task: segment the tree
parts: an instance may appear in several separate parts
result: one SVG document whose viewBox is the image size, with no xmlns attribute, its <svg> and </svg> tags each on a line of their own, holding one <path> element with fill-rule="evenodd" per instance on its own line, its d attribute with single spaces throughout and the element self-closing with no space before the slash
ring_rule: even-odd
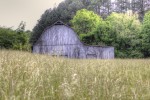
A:
<svg viewBox="0 0 150 100">
<path fill-rule="evenodd" d="M 17 33 L 23 33 L 25 30 L 26 23 L 22 21 L 21 22 L 16 30 Z"/>
<path fill-rule="evenodd" d="M 132 0 L 132 11 L 139 14 L 139 18 L 142 22 L 144 17 L 144 16 L 146 12 L 150 9 L 149 4 L 150 4 L 150 0 Z"/>
<path fill-rule="evenodd" d="M 129 9 L 130 11 L 130 0 L 115 0 L 115 2 L 114 2 L 116 6 L 114 10 L 115 12 L 122 13 L 126 13 Z"/>
<path fill-rule="evenodd" d="M 113 29 L 112 26 L 109 21 L 102 21 L 95 30 L 94 33 L 95 42 L 94 40 L 95 43 L 93 44 L 100 45 L 104 45 L 105 47 L 105 45 L 109 46 L 113 45 L 116 39 L 116 34 Z"/>
<path fill-rule="evenodd" d="M 150 57 L 150 11 L 146 13 L 144 18 L 142 30 L 142 48 L 143 46 L 142 51 L 143 52 L 145 57 Z"/>
<path fill-rule="evenodd" d="M 85 9 L 81 9 L 83 10 L 79 10 L 76 14 L 71 21 L 72 25 L 73 25 L 73 29 L 75 29 L 75 30 L 78 34 L 80 36 L 83 34 L 89 34 L 87 35 L 91 34 L 92 34 L 92 33 L 95 29 L 95 27 L 96 29 L 98 25 L 102 20 L 103 19 L 92 11 L 89 11 Z"/>
<path fill-rule="evenodd" d="M 115 40 L 112 45 L 115 47 L 116 51 L 116 56 L 119 57 L 127 58 L 134 57 L 143 57 L 143 54 L 141 52 L 141 41 L 139 37 L 140 37 L 141 29 L 141 24 L 139 20 L 138 19 L 137 15 L 135 15 L 131 13 L 127 12 L 129 13 L 123 14 L 112 13 L 109 17 L 108 15 L 108 18 L 106 20 L 110 22 L 111 25 L 113 30 L 112 32 L 116 33 L 116 35 L 115 39 L 112 40 Z"/>
<path fill-rule="evenodd" d="M 11 28 L 0 27 L 0 48 L 10 49 L 21 50 L 28 50 L 28 51 L 30 50 L 29 37 L 31 33 L 32 32 L 26 31 L 24 31 L 25 27 L 25 26 L 24 22 L 21 22 L 19 26 L 16 30 L 12 30 Z"/>
<path fill-rule="evenodd" d="M 91 44 L 94 43 L 94 39 L 93 34 L 94 31 L 98 26 L 101 22 L 102 20 L 103 19 L 92 11 L 89 11 L 85 9 L 81 9 L 83 10 L 79 10 L 76 14 L 71 21 L 73 28 L 77 33 L 82 41 L 87 44 Z"/>
<path fill-rule="evenodd" d="M 8 28 L 0 27 L 0 48 L 3 48 L 8 49 L 13 48 L 13 42 L 15 39 L 14 40 L 15 31 L 11 30 L 13 29 Z"/>
</svg>

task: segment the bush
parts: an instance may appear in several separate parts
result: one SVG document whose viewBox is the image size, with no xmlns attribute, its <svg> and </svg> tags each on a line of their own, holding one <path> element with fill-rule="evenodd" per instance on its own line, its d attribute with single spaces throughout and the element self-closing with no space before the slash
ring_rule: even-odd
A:
<svg viewBox="0 0 150 100">
<path fill-rule="evenodd" d="M 92 34 L 92 33 L 102 20 L 102 18 L 98 15 L 93 12 L 94 11 L 89 11 L 85 9 L 84 9 L 77 11 L 77 13 L 76 14 L 71 21 L 72 25 L 73 25 L 73 29 L 75 29 L 75 30 L 79 35 L 80 37 L 80 34 L 89 34 L 87 35 L 91 34 Z"/>
<path fill-rule="evenodd" d="M 131 13 L 130 14 L 128 13 L 124 14 L 112 13 L 111 15 L 107 17 L 106 21 L 107 21 L 111 24 L 112 28 L 111 26 L 112 33 L 115 33 L 112 38 L 113 42 L 112 40 L 112 45 L 114 46 L 117 51 L 118 52 L 120 52 L 124 53 L 125 54 L 121 54 L 123 56 L 120 56 L 120 54 L 121 53 L 117 53 L 116 55 L 117 57 L 126 58 L 124 57 L 128 58 L 129 56 L 129 58 L 133 57 L 134 59 L 135 55 L 137 57 L 142 57 L 143 54 L 142 54 L 140 46 L 141 48 L 141 41 L 140 37 L 142 26 L 138 18 L 139 17 Z M 136 51 L 136 52 L 134 55 L 133 52 Z M 111 37 L 109 37 L 110 38 L 111 40 Z"/>
<path fill-rule="evenodd" d="M 143 23 L 142 32 L 141 37 L 142 35 L 142 51 L 145 57 L 150 57 L 150 11 L 145 14 Z"/>
<path fill-rule="evenodd" d="M 29 36 L 28 32 L 22 32 L 18 31 L 20 32 L 11 29 L 9 28 L 0 27 L 0 47 L 4 49 L 8 49 L 23 50 L 30 50 L 29 37 Z"/>
</svg>

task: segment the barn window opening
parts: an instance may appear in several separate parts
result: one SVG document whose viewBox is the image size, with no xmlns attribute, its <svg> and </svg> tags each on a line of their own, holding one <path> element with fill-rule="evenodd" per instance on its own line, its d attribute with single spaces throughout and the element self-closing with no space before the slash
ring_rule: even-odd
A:
<svg viewBox="0 0 150 100">
<path fill-rule="evenodd" d="M 61 21 L 57 21 L 54 25 L 63 25 L 65 24 Z"/>
<path fill-rule="evenodd" d="M 87 54 L 86 57 L 87 58 L 91 59 L 96 58 L 97 58 L 97 55 L 95 54 Z"/>
</svg>

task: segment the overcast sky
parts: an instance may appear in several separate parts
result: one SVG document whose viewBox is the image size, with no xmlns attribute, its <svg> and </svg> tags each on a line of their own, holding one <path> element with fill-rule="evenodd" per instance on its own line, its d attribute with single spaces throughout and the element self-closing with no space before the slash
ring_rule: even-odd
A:
<svg viewBox="0 0 150 100">
<path fill-rule="evenodd" d="M 16 29 L 21 21 L 27 22 L 26 23 L 26 30 L 32 30 L 32 28 L 36 25 L 37 21 L 44 12 L 47 9 L 52 8 L 57 5 L 62 1 L 65 1 L 63 0 L 0 0 L 0 26 L 13 27 L 13 29 Z"/>
</svg>

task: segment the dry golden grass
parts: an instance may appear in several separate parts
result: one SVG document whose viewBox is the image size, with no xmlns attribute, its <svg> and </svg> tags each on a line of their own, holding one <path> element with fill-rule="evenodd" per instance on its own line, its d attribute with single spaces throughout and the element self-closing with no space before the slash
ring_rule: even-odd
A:
<svg viewBox="0 0 150 100">
<path fill-rule="evenodd" d="M 59 58 L 54 58 L 44 55 L 40 55 L 32 54 L 25 52 L 11 51 L 1 50 L 0 53 L 0 100 L 150 100 L 150 60 L 139 59 L 129 59 L 123 60 L 119 59 L 111 60 L 79 60 Z"/>
</svg>

